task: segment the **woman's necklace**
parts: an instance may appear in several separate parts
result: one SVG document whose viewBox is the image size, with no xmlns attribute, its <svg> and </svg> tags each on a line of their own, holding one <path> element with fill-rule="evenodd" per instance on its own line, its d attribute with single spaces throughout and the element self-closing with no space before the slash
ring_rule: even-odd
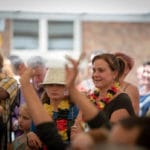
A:
<svg viewBox="0 0 150 150">
<path fill-rule="evenodd" d="M 100 91 L 97 89 L 95 89 L 93 93 L 88 96 L 91 101 L 97 106 L 99 110 L 103 110 L 107 104 L 111 101 L 115 94 L 119 91 L 120 87 L 119 83 L 117 82 L 115 82 L 113 86 L 109 89 L 108 88 L 106 96 L 102 98 L 99 100 L 98 101 L 99 94 L 100 96 Z"/>
</svg>

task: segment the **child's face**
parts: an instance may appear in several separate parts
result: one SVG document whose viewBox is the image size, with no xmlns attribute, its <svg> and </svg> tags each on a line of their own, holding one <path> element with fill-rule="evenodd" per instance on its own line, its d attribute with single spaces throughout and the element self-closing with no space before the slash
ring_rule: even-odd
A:
<svg viewBox="0 0 150 150">
<path fill-rule="evenodd" d="M 45 92 L 46 90 L 48 97 L 49 95 L 49 98 L 54 100 L 55 99 L 65 99 L 63 98 L 67 95 L 64 95 L 65 89 L 66 89 L 64 85 L 58 84 L 51 84 L 46 86 L 45 87 Z"/>
<path fill-rule="evenodd" d="M 25 109 L 21 108 L 19 111 L 19 116 L 18 121 L 19 129 L 25 131 L 23 132 L 29 131 L 31 123 L 31 118 L 29 114 Z"/>
</svg>

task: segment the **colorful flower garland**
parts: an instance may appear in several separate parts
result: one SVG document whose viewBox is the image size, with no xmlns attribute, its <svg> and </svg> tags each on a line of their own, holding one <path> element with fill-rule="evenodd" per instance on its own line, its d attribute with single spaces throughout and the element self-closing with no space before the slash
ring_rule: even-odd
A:
<svg viewBox="0 0 150 150">
<path fill-rule="evenodd" d="M 64 141 L 68 140 L 68 138 L 69 138 L 67 134 L 68 126 L 68 119 L 67 119 L 70 106 L 70 102 L 69 104 L 68 100 L 62 100 L 58 106 L 58 112 L 56 112 L 57 114 L 57 119 L 55 119 L 56 125 L 59 133 Z M 44 103 L 44 107 L 47 111 L 49 115 L 53 117 L 55 112 L 54 113 L 54 109 L 53 105 L 45 104 Z"/>
<path fill-rule="evenodd" d="M 93 93 L 89 94 L 88 97 L 98 108 L 99 110 L 103 110 L 107 104 L 111 101 L 114 95 L 119 91 L 120 87 L 119 83 L 117 82 L 115 82 L 113 86 L 107 91 L 107 93 L 106 97 L 103 98 L 99 100 L 98 99 L 100 92 L 98 89 L 95 89 Z"/>
</svg>

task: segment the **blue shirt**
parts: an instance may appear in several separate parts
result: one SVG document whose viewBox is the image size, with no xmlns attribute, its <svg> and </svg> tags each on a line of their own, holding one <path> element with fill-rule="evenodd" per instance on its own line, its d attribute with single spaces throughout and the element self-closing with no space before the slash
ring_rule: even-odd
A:
<svg viewBox="0 0 150 150">
<path fill-rule="evenodd" d="M 150 93 L 143 95 L 140 96 L 140 111 L 139 115 L 141 116 L 145 116 L 150 107 Z"/>
</svg>

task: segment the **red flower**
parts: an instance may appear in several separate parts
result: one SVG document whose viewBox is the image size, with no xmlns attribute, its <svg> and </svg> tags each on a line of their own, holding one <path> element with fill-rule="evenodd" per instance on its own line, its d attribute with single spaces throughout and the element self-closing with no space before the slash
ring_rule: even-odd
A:
<svg viewBox="0 0 150 150">
<path fill-rule="evenodd" d="M 118 90 L 118 88 L 114 86 L 113 85 L 112 90 L 116 93 Z"/>
<path fill-rule="evenodd" d="M 89 99 L 93 100 L 94 98 L 94 100 L 97 99 L 97 96 L 93 93 L 89 95 L 89 97 L 88 95 Z"/>
<path fill-rule="evenodd" d="M 105 99 L 104 97 L 104 101 L 107 105 L 109 103 L 110 99 L 110 97 L 106 97 Z"/>
<path fill-rule="evenodd" d="M 58 130 L 61 131 L 68 129 L 67 128 L 67 120 L 63 119 L 59 119 L 61 120 L 56 120 L 56 125 Z"/>
</svg>

